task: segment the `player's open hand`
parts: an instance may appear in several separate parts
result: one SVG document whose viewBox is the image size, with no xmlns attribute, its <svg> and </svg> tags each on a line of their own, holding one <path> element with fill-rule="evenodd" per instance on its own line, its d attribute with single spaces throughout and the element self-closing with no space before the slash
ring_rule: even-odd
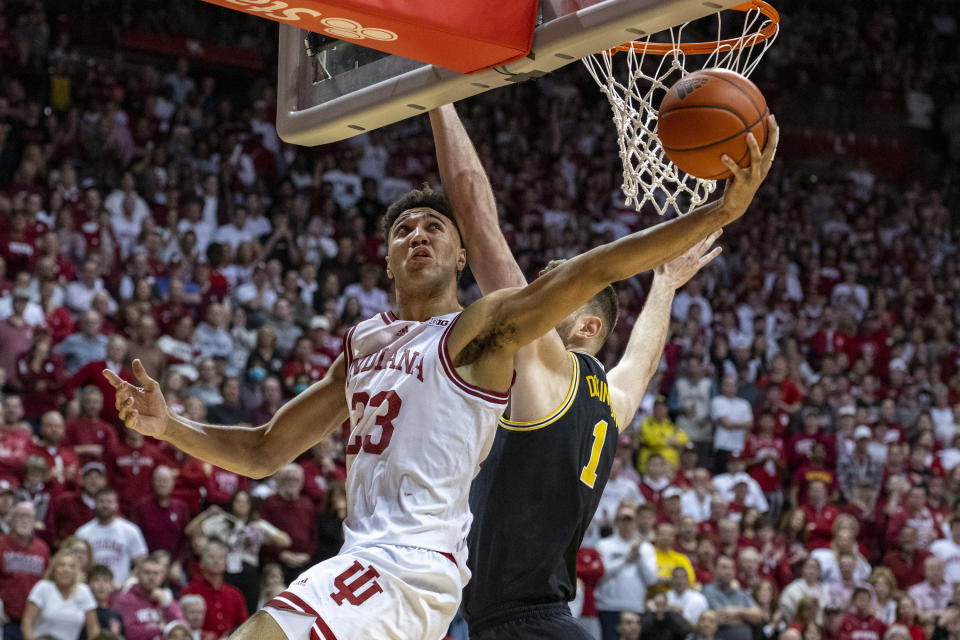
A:
<svg viewBox="0 0 960 640">
<path fill-rule="evenodd" d="M 167 407 L 158 383 L 149 377 L 139 358 L 132 361 L 133 374 L 143 387 L 139 388 L 121 379 L 110 370 L 104 370 L 103 375 L 117 391 L 116 396 L 116 406 L 120 418 L 126 426 L 148 436 L 160 438 L 165 430 L 167 418 Z"/>
<path fill-rule="evenodd" d="M 722 234 L 724 230 L 720 229 L 702 240 L 685 253 L 671 261 L 662 265 L 655 270 L 655 282 L 660 282 L 674 289 L 679 289 L 688 281 L 703 267 L 719 255 L 722 251 L 721 247 L 710 248 Z"/>
<path fill-rule="evenodd" d="M 744 168 L 740 167 L 733 159 L 726 155 L 722 156 L 722 161 L 732 173 L 732 178 L 728 179 L 723 198 L 724 205 L 728 210 L 731 216 L 730 221 L 736 220 L 745 213 L 760 185 L 768 174 L 773 162 L 779 139 L 779 128 L 772 113 L 768 118 L 768 134 L 765 148 L 761 151 L 757 141 L 752 133 L 747 135 L 747 142 L 751 158 L 750 165 Z"/>
</svg>

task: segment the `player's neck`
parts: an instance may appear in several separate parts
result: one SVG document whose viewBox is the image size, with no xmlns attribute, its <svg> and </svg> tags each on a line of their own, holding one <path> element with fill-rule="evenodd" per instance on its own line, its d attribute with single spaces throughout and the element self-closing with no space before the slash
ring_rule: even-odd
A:
<svg viewBox="0 0 960 640">
<path fill-rule="evenodd" d="M 396 297 L 397 313 L 398 318 L 402 320 L 423 321 L 436 316 L 444 315 L 461 310 L 456 293 L 456 288 L 454 287 L 441 292 L 428 293 L 421 291 L 401 292 L 397 291 Z"/>
</svg>

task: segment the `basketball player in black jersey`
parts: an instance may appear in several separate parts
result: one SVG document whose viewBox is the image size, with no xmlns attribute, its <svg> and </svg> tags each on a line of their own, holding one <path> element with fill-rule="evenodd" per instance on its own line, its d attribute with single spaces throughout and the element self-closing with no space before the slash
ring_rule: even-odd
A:
<svg viewBox="0 0 960 640">
<path fill-rule="evenodd" d="M 602 494 L 616 451 L 619 431 L 630 422 L 657 367 L 667 334 L 674 291 L 721 252 L 719 248 L 706 252 L 720 234 L 718 230 L 688 252 L 657 270 L 645 307 L 637 321 L 620 363 L 608 373 L 594 357 L 617 321 L 617 295 L 609 286 L 547 335 L 519 351 L 515 357 L 516 381 L 492 448 L 470 491 L 470 504 L 474 518 L 469 540 L 469 566 L 474 576 L 463 592 L 462 611 L 469 626 L 471 640 L 591 639 L 590 634 L 571 616 L 567 603 L 576 595 L 576 554 Z M 527 285 L 500 230 L 495 202 L 483 167 L 451 104 L 430 112 L 442 181 L 467 247 L 469 264 L 483 294 L 507 287 Z"/>
</svg>

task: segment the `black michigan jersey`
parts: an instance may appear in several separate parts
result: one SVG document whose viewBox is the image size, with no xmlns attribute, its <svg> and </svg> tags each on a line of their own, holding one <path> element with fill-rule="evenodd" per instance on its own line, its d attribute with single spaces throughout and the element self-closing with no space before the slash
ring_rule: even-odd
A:
<svg viewBox="0 0 960 640">
<path fill-rule="evenodd" d="M 596 359 L 588 355 L 570 352 L 575 367 L 571 385 L 563 404 L 549 417 L 528 424 L 501 419 L 492 448 L 470 490 L 470 505 L 474 518 L 469 537 L 469 567 L 474 575 L 463 592 L 463 615 L 470 623 L 511 607 L 571 600 L 576 594 L 576 555 L 608 479 L 617 448 L 618 426 L 611 405 L 605 370 Z"/>
</svg>

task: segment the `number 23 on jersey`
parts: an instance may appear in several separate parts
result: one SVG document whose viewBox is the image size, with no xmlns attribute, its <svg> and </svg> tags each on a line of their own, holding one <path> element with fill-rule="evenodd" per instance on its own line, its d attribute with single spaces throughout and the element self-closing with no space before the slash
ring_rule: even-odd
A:
<svg viewBox="0 0 960 640">
<path fill-rule="evenodd" d="M 375 417 L 375 424 L 381 428 L 379 436 L 375 441 L 372 433 L 364 436 L 356 435 L 346 448 L 347 455 L 356 455 L 362 450 L 363 452 L 378 455 L 382 453 L 390 443 L 394 429 L 393 420 L 397 419 L 402 403 L 401 398 L 394 390 L 380 392 L 370 398 L 369 394 L 362 392 L 354 393 L 351 399 L 351 411 L 368 407 L 374 408 L 379 411 L 381 406 L 386 405 L 386 410 Z"/>
</svg>

